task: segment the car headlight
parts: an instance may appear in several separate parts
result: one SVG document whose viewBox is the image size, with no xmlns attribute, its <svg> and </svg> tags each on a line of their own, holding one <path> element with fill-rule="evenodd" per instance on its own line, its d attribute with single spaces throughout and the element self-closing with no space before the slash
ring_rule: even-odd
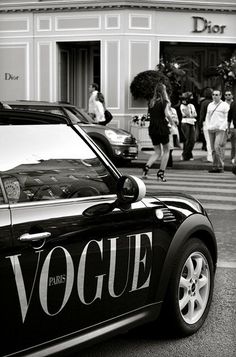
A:
<svg viewBox="0 0 236 357">
<path fill-rule="evenodd" d="M 114 131 L 110 129 L 106 129 L 105 132 L 105 134 L 109 141 L 115 144 L 123 144 L 125 140 L 125 139 L 129 137 L 128 135 L 122 134 L 119 133 L 119 134 Z"/>
</svg>

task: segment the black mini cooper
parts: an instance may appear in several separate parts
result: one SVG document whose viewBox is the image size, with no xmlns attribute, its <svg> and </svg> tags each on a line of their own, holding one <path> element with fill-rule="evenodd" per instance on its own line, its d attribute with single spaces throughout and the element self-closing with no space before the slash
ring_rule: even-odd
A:
<svg viewBox="0 0 236 357">
<path fill-rule="evenodd" d="M 159 197 L 145 197 L 145 185 L 142 180 L 132 176 L 123 176 L 81 128 L 67 123 L 62 116 L 37 112 L 2 110 L 0 114 L 0 208 L 1 224 L 0 229 L 1 333 L 0 356 L 48 356 L 54 353 L 73 350 L 147 322 L 153 324 L 159 316 L 161 325 L 168 322 L 168 327 L 183 337 L 192 334 L 200 328 L 207 316 L 212 298 L 217 255 L 216 241 L 212 226 L 203 207 L 192 196 L 164 193 Z"/>
</svg>

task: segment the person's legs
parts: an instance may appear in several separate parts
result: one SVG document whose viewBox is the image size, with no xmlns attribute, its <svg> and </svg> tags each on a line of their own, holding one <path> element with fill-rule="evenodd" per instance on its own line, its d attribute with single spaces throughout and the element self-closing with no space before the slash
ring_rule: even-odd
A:
<svg viewBox="0 0 236 357">
<path fill-rule="evenodd" d="M 162 144 L 163 150 L 162 156 L 161 159 L 160 168 L 157 173 L 157 177 L 158 181 L 159 179 L 163 182 L 165 182 L 167 181 L 165 177 L 165 171 L 169 157 L 170 150 L 170 146 L 169 143 L 164 143 L 166 144 Z"/>
<path fill-rule="evenodd" d="M 169 157 L 169 153 L 170 151 L 169 147 L 169 143 L 167 143 L 162 145 L 163 149 L 163 153 L 161 158 L 160 169 L 160 170 L 165 171 Z"/>
<path fill-rule="evenodd" d="M 218 169 L 223 170 L 224 168 L 224 152 L 227 139 L 226 132 L 222 130 L 218 130 L 216 133 L 215 142 L 215 152 L 218 163 Z"/>
<path fill-rule="evenodd" d="M 192 138 L 191 125 L 186 123 L 182 123 L 182 127 L 181 125 L 182 130 L 185 140 L 184 144 L 183 145 L 183 152 L 182 154 L 183 160 L 189 160 L 192 156 L 191 150 L 192 146 L 192 140 L 195 140 Z"/>
<path fill-rule="evenodd" d="M 158 160 L 161 155 L 161 146 L 159 145 L 154 145 L 154 152 L 150 157 L 146 165 L 150 168 L 156 160 Z"/>
<path fill-rule="evenodd" d="M 210 144 L 212 155 L 212 159 L 213 159 L 212 163 L 212 167 L 213 169 L 217 169 L 218 167 L 218 161 L 216 155 L 215 148 L 215 144 L 216 132 L 214 131 L 208 131 Z"/>
<path fill-rule="evenodd" d="M 147 176 L 149 169 L 153 164 L 156 160 L 158 160 L 161 155 L 161 146 L 159 145 L 154 145 L 154 152 L 150 157 L 148 161 L 145 165 L 143 169 L 143 178 L 147 178 Z"/>
<path fill-rule="evenodd" d="M 167 167 L 173 167 L 173 156 L 172 155 L 173 149 L 170 149 L 169 152 L 169 156 L 167 164 Z"/>
<path fill-rule="evenodd" d="M 187 133 L 188 135 L 187 128 L 187 124 L 183 123 L 181 123 L 181 129 L 184 139 L 183 145 L 183 149 L 182 156 L 183 160 L 186 160 L 186 152 L 187 136 L 188 138 Z"/>
<path fill-rule="evenodd" d="M 202 150 L 207 151 L 207 143 L 204 131 L 204 126 L 205 122 L 203 122 L 203 125 L 201 129 L 201 135 L 200 135 L 202 143 Z"/>
<path fill-rule="evenodd" d="M 236 128 L 232 128 L 230 129 L 230 133 L 231 149 L 231 159 L 232 163 L 236 163 L 235 156 L 236 158 Z"/>
<path fill-rule="evenodd" d="M 207 161 L 212 162 L 213 162 L 212 153 L 210 141 L 209 134 L 208 130 L 207 130 L 205 122 L 203 124 L 203 133 L 205 138 L 207 153 Z"/>
<path fill-rule="evenodd" d="M 188 146 L 189 158 L 192 159 L 193 157 L 192 151 L 194 147 L 195 141 L 195 129 L 194 125 L 190 125 L 189 123 L 189 139 Z"/>
</svg>

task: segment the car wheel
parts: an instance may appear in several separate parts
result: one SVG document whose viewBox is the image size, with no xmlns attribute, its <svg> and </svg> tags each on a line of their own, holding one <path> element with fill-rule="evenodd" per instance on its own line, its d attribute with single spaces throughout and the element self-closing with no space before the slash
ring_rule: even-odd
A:
<svg viewBox="0 0 236 357">
<path fill-rule="evenodd" d="M 167 299 L 164 310 L 165 320 L 168 318 L 168 327 L 176 334 L 184 336 L 190 335 L 196 332 L 203 324 L 208 314 L 212 298 L 214 281 L 214 268 L 211 255 L 206 245 L 199 239 L 193 238 L 186 243 L 176 255 L 172 274 L 167 295 Z"/>
</svg>

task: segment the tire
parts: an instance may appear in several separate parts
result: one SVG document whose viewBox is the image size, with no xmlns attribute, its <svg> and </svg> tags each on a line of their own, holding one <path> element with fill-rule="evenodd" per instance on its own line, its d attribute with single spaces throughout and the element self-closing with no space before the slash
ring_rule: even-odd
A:
<svg viewBox="0 0 236 357">
<path fill-rule="evenodd" d="M 185 244 L 177 254 L 174 262 L 173 271 L 170 281 L 165 303 L 164 301 L 164 309 L 162 313 L 162 320 L 164 317 L 166 326 L 168 330 L 179 336 L 187 336 L 196 332 L 203 324 L 208 314 L 212 299 L 214 283 L 214 268 L 211 255 L 207 247 L 200 239 L 193 238 L 188 241 Z"/>
</svg>

